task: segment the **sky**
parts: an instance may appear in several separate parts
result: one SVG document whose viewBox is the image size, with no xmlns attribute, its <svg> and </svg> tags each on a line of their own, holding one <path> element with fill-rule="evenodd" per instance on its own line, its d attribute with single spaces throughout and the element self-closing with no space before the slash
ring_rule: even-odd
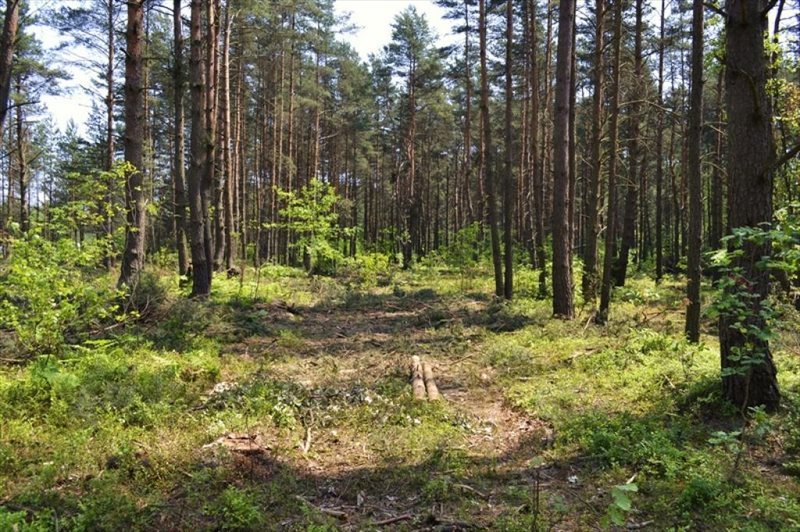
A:
<svg viewBox="0 0 800 532">
<path fill-rule="evenodd" d="M 353 32 L 339 36 L 350 43 L 365 61 L 371 53 L 378 53 L 391 39 L 391 24 L 395 16 L 410 5 L 414 5 L 416 9 L 425 15 L 434 30 L 440 38 L 440 44 L 447 44 L 451 22 L 443 19 L 444 10 L 440 8 L 431 0 L 336 0 L 335 7 L 337 14 L 351 13 L 350 21 L 355 28 Z M 70 120 L 74 120 L 82 134 L 87 133 L 84 124 L 91 110 L 92 99 L 81 87 L 92 85 L 91 77 L 77 67 L 66 67 L 73 79 L 61 83 L 68 92 L 58 96 L 45 96 L 43 102 L 55 120 L 57 126 L 63 130 Z M 60 39 L 56 31 L 42 26 L 34 28 L 37 36 L 47 48 L 54 48 Z M 33 9 L 62 0 L 33 0 L 31 4 Z"/>
</svg>

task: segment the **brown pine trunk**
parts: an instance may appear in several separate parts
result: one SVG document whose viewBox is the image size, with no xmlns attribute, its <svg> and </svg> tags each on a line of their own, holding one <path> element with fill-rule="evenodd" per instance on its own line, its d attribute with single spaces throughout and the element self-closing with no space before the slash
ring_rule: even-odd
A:
<svg viewBox="0 0 800 532">
<path fill-rule="evenodd" d="M 513 230 L 515 195 L 515 181 L 513 173 L 514 160 L 513 147 L 513 114 L 512 110 L 513 94 L 512 61 L 513 31 L 513 8 L 511 0 L 506 0 L 506 53 L 505 76 L 505 148 L 506 154 L 504 188 L 504 278 L 503 295 L 505 299 L 511 300 L 513 296 Z"/>
<path fill-rule="evenodd" d="M 726 7 L 727 13 L 725 42 L 727 63 L 726 74 L 726 102 L 728 121 L 728 173 L 730 185 L 728 212 L 731 228 L 756 227 L 771 223 L 773 211 L 772 199 L 774 152 L 768 101 L 766 93 L 767 71 L 764 37 L 767 22 L 762 1 L 728 0 Z M 743 332 L 733 324 L 741 317 L 722 315 L 719 326 L 723 388 L 725 396 L 742 410 L 753 405 L 763 405 L 769 408 L 778 407 L 780 397 L 776 373 L 768 342 Z M 762 257 L 770 255 L 770 241 L 759 243 L 748 241 L 741 248 L 742 254 L 734 259 L 734 266 L 742 269 L 735 289 L 747 293 L 740 295 L 746 306 L 746 328 L 762 331 L 767 327 L 763 313 L 770 286 L 770 272 L 759 265 Z M 755 359 L 755 363 L 743 366 L 743 357 Z"/>
<path fill-rule="evenodd" d="M 221 178 L 222 186 L 224 221 L 223 225 L 224 235 L 224 267 L 227 272 L 232 269 L 236 250 L 233 243 L 234 223 L 234 201 L 236 177 L 233 168 L 233 158 L 231 152 L 231 116 L 230 51 L 232 18 L 230 11 L 230 6 L 226 6 L 225 12 L 224 37 L 221 72 L 222 81 L 221 110 L 221 116 L 223 128 L 222 161 L 222 166 L 224 174 Z"/>
<path fill-rule="evenodd" d="M 543 102 L 539 122 L 541 130 L 539 136 L 540 151 L 536 173 L 535 194 L 538 205 L 537 212 L 537 248 L 539 252 L 540 267 L 538 283 L 538 295 L 543 298 L 547 295 L 547 250 L 546 246 L 547 230 L 545 223 L 548 217 L 547 175 L 549 175 L 549 149 L 552 145 L 549 141 L 548 114 L 551 102 L 550 93 L 550 73 L 552 49 L 553 8 L 548 2 L 545 6 L 547 20 L 546 27 L 545 47 L 543 75 Z"/>
<path fill-rule="evenodd" d="M 604 64 L 603 66 L 605 0 L 596 0 L 595 7 L 595 33 L 593 71 L 592 135 L 591 148 L 591 171 L 589 175 L 586 210 L 586 239 L 584 251 L 584 269 L 582 281 L 582 291 L 585 302 L 592 302 L 596 299 L 599 281 L 598 266 L 599 211 L 600 199 L 600 184 L 602 177 L 602 143 Z"/>
<path fill-rule="evenodd" d="M 1 135 L 9 107 L 9 99 L 13 61 L 14 52 L 16 47 L 20 8 L 21 0 L 7 0 L 4 20 L 2 34 L 0 34 L 0 133 Z"/>
<path fill-rule="evenodd" d="M 143 83 L 144 31 L 144 0 L 130 0 L 127 5 L 128 18 L 126 36 L 125 127 L 124 144 L 125 160 L 133 166 L 127 173 L 125 190 L 126 210 L 126 238 L 118 286 L 133 287 L 144 264 L 146 226 L 143 173 L 143 149 L 145 121 L 144 109 L 145 103 L 145 87 Z"/>
<path fill-rule="evenodd" d="M 710 226 L 709 243 L 712 248 L 717 250 L 720 246 L 723 233 L 723 203 L 724 187 L 722 162 L 723 150 L 723 113 L 722 102 L 724 69 L 720 68 L 717 79 L 716 94 L 716 109 L 717 115 L 715 141 L 714 164 L 712 175 L 710 210 Z"/>
<path fill-rule="evenodd" d="M 471 188 L 472 180 L 472 133 L 471 129 L 472 107 L 472 66 L 470 62 L 470 27 L 469 0 L 464 0 L 465 42 L 464 68 L 465 74 L 465 106 L 463 174 L 464 178 L 463 185 L 463 193 L 466 212 L 467 223 L 470 224 L 481 218 L 475 215 L 472 198 L 472 192 Z"/>
<path fill-rule="evenodd" d="M 656 218 L 655 225 L 656 283 L 660 282 L 663 276 L 663 183 L 664 179 L 663 168 L 663 130 L 664 126 L 663 99 L 664 64 L 666 0 L 661 0 L 660 32 L 658 66 L 658 93 L 657 97 L 658 109 L 655 146 L 656 154 L 656 170 L 655 174 L 656 188 Z"/>
<path fill-rule="evenodd" d="M 17 176 L 19 192 L 19 222 L 20 230 L 25 234 L 29 228 L 28 180 L 27 147 L 26 136 L 27 132 L 24 126 L 24 122 L 23 107 L 18 104 L 15 108 L 16 113 L 15 128 L 15 139 L 16 145 L 15 154 L 15 158 L 17 162 Z M 17 93 L 22 94 L 22 83 L 19 75 L 17 75 L 15 84 Z"/>
<path fill-rule="evenodd" d="M 182 31 L 182 21 L 181 12 L 182 0 L 174 0 L 173 9 L 174 54 L 174 158 L 173 189 L 175 214 L 174 218 L 176 245 L 178 256 L 178 267 L 179 275 L 186 275 L 189 265 L 186 246 L 186 207 L 185 179 L 184 100 L 185 84 L 183 66 L 183 55 L 184 41 Z"/>
<path fill-rule="evenodd" d="M 215 170 L 217 134 L 217 115 L 216 111 L 217 95 L 217 52 L 218 44 L 217 34 L 218 28 L 216 18 L 216 0 L 206 0 L 206 14 L 207 36 L 205 40 L 206 61 L 205 66 L 205 113 L 206 137 L 205 144 L 206 154 L 203 178 L 204 226 L 205 235 L 204 246 L 206 255 L 208 283 L 210 288 L 212 280 L 214 261 L 214 248 L 213 221 L 210 215 L 211 206 L 214 201 L 214 188 L 216 176 Z"/>
<path fill-rule="evenodd" d="M 624 286 L 626 281 L 630 251 L 636 247 L 636 223 L 638 215 L 638 194 L 640 177 L 639 156 L 640 114 L 642 94 L 642 30 L 643 4 L 642 0 L 636 0 L 635 8 L 636 12 L 636 19 L 634 51 L 634 75 L 629 118 L 629 176 L 625 188 L 625 212 L 620 250 L 614 270 L 615 286 Z"/>
<path fill-rule="evenodd" d="M 611 295 L 613 262 L 616 240 L 617 192 L 616 180 L 618 156 L 618 134 L 621 58 L 622 24 L 622 2 L 615 2 L 614 11 L 614 58 L 612 68 L 612 94 L 610 108 L 610 133 L 609 154 L 607 223 L 604 247 L 604 257 L 600 304 L 596 317 L 597 324 L 605 324 L 608 318 Z"/>
<path fill-rule="evenodd" d="M 113 168 L 115 156 L 114 127 L 114 73 L 116 29 L 114 22 L 114 5 L 113 0 L 108 0 L 106 4 L 107 12 L 107 59 L 105 75 L 106 93 L 104 101 L 106 108 L 106 142 L 105 169 L 110 172 Z M 114 219 L 113 210 L 114 178 L 110 174 L 105 184 L 106 192 L 102 201 L 101 205 L 105 236 L 107 240 L 107 254 L 103 261 L 107 269 L 113 267 L 115 256 L 113 245 Z"/>
<path fill-rule="evenodd" d="M 499 235 L 496 191 L 492 153 L 491 128 L 488 103 L 489 97 L 487 63 L 487 35 L 486 0 L 479 0 L 480 59 L 481 81 L 481 101 L 480 105 L 482 130 L 481 167 L 486 185 L 485 186 L 489 229 L 490 233 L 495 285 L 495 296 L 504 297 L 504 284 L 503 269 Z"/>
<path fill-rule="evenodd" d="M 188 178 L 188 199 L 190 215 L 189 232 L 191 247 L 192 267 L 192 297 L 207 297 L 210 292 L 210 262 L 208 258 L 206 242 L 207 202 L 203 200 L 204 192 L 204 183 L 207 163 L 205 97 L 205 84 L 203 66 L 203 47 L 202 14 L 203 0 L 192 0 L 191 5 L 190 40 L 190 70 L 191 132 L 190 143 L 191 155 Z"/>
<path fill-rule="evenodd" d="M 701 256 L 703 221 L 702 194 L 701 155 L 703 76 L 703 12 L 704 8 L 702 0 L 693 0 L 693 7 L 691 73 L 691 84 L 688 132 L 688 155 L 689 223 L 688 254 L 687 259 L 687 293 L 688 303 L 686 314 L 685 333 L 690 342 L 698 342 L 700 335 L 700 310 Z"/>
<path fill-rule="evenodd" d="M 556 62 L 555 113 L 554 121 L 553 146 L 554 180 L 552 221 L 553 245 L 553 315 L 571 320 L 574 313 L 572 286 L 572 273 L 570 257 L 569 192 L 570 183 L 569 140 L 570 96 L 572 88 L 572 54 L 575 8 L 575 0 L 559 0 L 559 24 Z"/>
</svg>

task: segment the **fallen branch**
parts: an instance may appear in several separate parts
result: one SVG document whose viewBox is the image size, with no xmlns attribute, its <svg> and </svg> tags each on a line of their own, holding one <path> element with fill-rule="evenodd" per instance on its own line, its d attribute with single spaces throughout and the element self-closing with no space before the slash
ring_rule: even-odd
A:
<svg viewBox="0 0 800 532">
<path fill-rule="evenodd" d="M 33 358 L 0 358 L 0 362 L 3 362 L 11 364 L 24 364 L 31 360 Z"/>
<path fill-rule="evenodd" d="M 299 495 L 295 495 L 295 498 L 322 513 L 330 516 L 345 520 L 348 518 L 348 513 L 343 511 L 330 508 L 325 508 L 314 504 L 306 498 Z"/>
<path fill-rule="evenodd" d="M 426 400 L 426 391 L 423 376 L 422 366 L 420 357 L 416 355 L 412 357 L 412 388 L 415 400 Z"/>
<path fill-rule="evenodd" d="M 373 524 L 375 526 L 383 526 L 387 525 L 406 520 L 410 520 L 413 516 L 408 513 L 403 514 L 378 521 L 374 521 Z"/>
<path fill-rule="evenodd" d="M 314 422 L 314 418 L 313 411 L 309 410 L 310 421 L 306 421 L 304 416 L 303 420 L 305 427 L 305 437 L 301 445 L 301 448 L 304 455 L 307 454 L 311 447 L 312 441 L 311 427 Z"/>
<path fill-rule="evenodd" d="M 441 396 L 436 385 L 432 368 L 427 362 L 423 362 L 423 367 L 424 383 L 427 391 L 428 399 L 433 401 L 436 400 L 440 400 Z"/>
<path fill-rule="evenodd" d="M 472 493 L 484 499 L 488 499 L 490 497 L 486 494 L 468 485 L 464 484 L 454 484 L 452 485 L 461 489 Z"/>
</svg>

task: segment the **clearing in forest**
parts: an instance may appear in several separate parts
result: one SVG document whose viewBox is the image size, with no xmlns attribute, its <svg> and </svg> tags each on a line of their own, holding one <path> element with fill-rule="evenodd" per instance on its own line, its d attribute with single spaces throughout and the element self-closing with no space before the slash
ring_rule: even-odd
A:
<svg viewBox="0 0 800 532">
<path fill-rule="evenodd" d="M 306 276 L 295 270 L 268 267 L 257 282 L 249 270 L 244 280 L 216 281 L 213 300 L 199 303 L 167 292 L 135 326 L 75 349 L 69 357 L 3 367 L 0 377 L 0 508 L 0 524 L 22 522 L 73 529 L 402 530 L 571 530 L 615 527 L 661 529 L 673 526 L 735 528 L 745 521 L 752 530 L 799 526 L 797 432 L 798 335 L 787 325 L 776 354 L 789 407 L 776 417 L 757 416 L 743 429 L 735 413 L 727 412 L 718 395 L 718 358 L 711 323 L 699 348 L 682 341 L 682 284 L 635 279 L 615 294 L 619 300 L 610 324 L 603 329 L 591 323 L 588 307 L 570 322 L 551 319 L 549 302 L 534 299 L 535 271 L 521 271 L 514 303 L 491 301 L 488 275 L 468 277 L 442 269 L 419 267 L 412 272 L 396 272 L 377 285 Z M 411 391 L 410 362 L 416 355 L 433 368 L 442 401 L 415 401 Z"/>
</svg>

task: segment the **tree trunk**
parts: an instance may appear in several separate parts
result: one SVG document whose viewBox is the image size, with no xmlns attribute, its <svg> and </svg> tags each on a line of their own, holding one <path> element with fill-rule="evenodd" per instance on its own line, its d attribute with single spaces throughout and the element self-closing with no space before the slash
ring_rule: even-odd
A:
<svg viewBox="0 0 800 532">
<path fill-rule="evenodd" d="M 125 106 L 125 129 L 124 144 L 125 160 L 133 166 L 127 173 L 125 193 L 127 222 L 125 244 L 118 286 L 133 287 L 144 264 L 144 248 L 146 229 L 143 170 L 143 148 L 145 120 L 144 110 L 145 88 L 142 81 L 144 48 L 144 0 L 130 0 L 127 5 L 126 57 Z"/>
<path fill-rule="evenodd" d="M 574 313 L 572 278 L 570 255 L 571 243 L 569 221 L 569 189 L 570 183 L 569 140 L 570 95 L 573 81 L 571 75 L 572 50 L 575 9 L 575 0 L 559 0 L 559 25 L 556 64 L 555 111 L 554 123 L 553 146 L 554 180 L 552 222 L 553 244 L 553 315 L 572 320 Z"/>
<path fill-rule="evenodd" d="M 612 84 L 613 84 L 610 108 L 610 134 L 609 153 L 607 226 L 604 247 L 604 262 L 600 304 L 596 317 L 597 324 L 605 324 L 608 318 L 611 295 L 613 262 L 616 239 L 617 193 L 616 180 L 618 156 L 618 134 L 620 83 L 622 27 L 622 1 L 616 1 L 614 7 L 614 58 L 612 68 Z"/>
<path fill-rule="evenodd" d="M 221 74 L 222 74 L 222 94 L 221 101 L 222 111 L 221 115 L 223 127 L 222 164 L 224 174 L 223 191 L 224 229 L 224 262 L 226 271 L 231 271 L 236 251 L 233 240 L 234 226 L 234 200 L 236 179 L 233 169 L 233 158 L 231 152 L 231 109 L 230 56 L 232 18 L 229 5 L 225 9 L 224 39 Z"/>
<path fill-rule="evenodd" d="M 211 205 L 214 200 L 214 187 L 216 176 L 215 168 L 217 135 L 217 117 L 216 108 L 217 92 L 216 88 L 217 68 L 217 39 L 216 0 L 206 0 L 206 15 L 207 33 L 205 41 L 206 60 L 205 65 L 205 93 L 203 97 L 205 105 L 205 122 L 206 130 L 205 145 L 206 153 L 202 184 L 204 208 L 204 246 L 206 255 L 208 283 L 210 288 L 212 280 L 214 260 L 213 220 L 210 215 Z"/>
<path fill-rule="evenodd" d="M 115 154 L 114 129 L 114 78 L 115 44 L 116 29 L 114 23 L 114 0 L 108 0 L 106 4 L 107 12 L 107 59 L 105 76 L 106 92 L 104 103 L 106 107 L 106 139 L 105 170 L 111 172 L 114 166 Z M 110 269 L 114 265 L 115 253 L 113 247 L 114 217 L 113 202 L 115 183 L 113 175 L 109 173 L 109 177 L 105 183 L 106 191 L 101 205 L 105 236 L 107 240 L 107 253 L 103 261 L 106 268 Z"/>
<path fill-rule="evenodd" d="M 513 172 L 514 157 L 513 150 L 513 114 L 512 110 L 513 98 L 512 59 L 513 33 L 513 6 L 511 0 L 506 0 L 506 53 L 505 76 L 505 141 L 506 161 L 504 189 L 504 288 L 503 297 L 510 301 L 513 296 L 513 228 L 515 197 L 515 182 Z"/>
<path fill-rule="evenodd" d="M 205 84 L 203 66 L 202 0 L 191 0 L 190 49 L 191 136 L 190 140 L 191 158 L 188 179 L 190 222 L 189 229 L 191 245 L 192 267 L 192 297 L 207 297 L 210 292 L 210 263 L 206 249 L 206 239 L 207 203 L 203 199 L 207 156 L 206 143 Z"/>
<path fill-rule="evenodd" d="M 2 34 L 0 34 L 0 134 L 2 134 L 4 124 L 9 107 L 9 100 L 13 59 L 17 41 L 17 34 L 19 23 L 19 16 L 21 0 L 7 0 L 4 20 Z"/>
<path fill-rule="evenodd" d="M 656 152 L 656 170 L 655 174 L 656 188 L 656 219 L 655 226 L 656 232 L 655 255 L 656 263 L 655 267 L 656 283 L 660 282 L 663 276 L 663 183 L 664 179 L 663 170 L 663 131 L 664 123 L 663 102 L 664 64 L 666 0 L 661 0 L 661 10 L 658 67 L 658 93 L 657 97 L 658 113 L 655 148 Z"/>
<path fill-rule="evenodd" d="M 758 227 L 772 222 L 772 199 L 774 152 L 768 101 L 766 93 L 767 71 L 764 37 L 767 20 L 763 1 L 729 0 L 726 6 L 726 102 L 728 121 L 728 174 L 730 182 L 730 202 L 728 212 L 731 228 Z M 742 317 L 722 315 L 719 326 L 723 388 L 725 396 L 742 410 L 753 405 L 763 405 L 769 408 L 777 408 L 780 397 L 776 374 L 768 342 L 745 332 L 733 324 Z M 734 289 L 744 293 L 739 296 L 746 306 L 746 329 L 763 331 L 767 326 L 763 313 L 770 286 L 770 272 L 759 264 L 764 256 L 770 255 L 770 241 L 759 243 L 748 241 L 741 248 L 742 254 L 735 259 L 734 266 L 742 269 Z M 757 363 L 744 365 L 743 357 L 755 359 Z"/>
<path fill-rule="evenodd" d="M 471 129 L 472 119 L 472 66 L 470 60 L 470 27 L 469 0 L 464 0 L 465 42 L 464 68 L 465 76 L 465 112 L 464 135 L 464 151 L 463 172 L 464 180 L 463 184 L 464 190 L 464 200 L 466 211 L 468 225 L 474 222 L 481 217 L 475 215 L 472 198 L 471 184 L 472 180 L 472 133 Z"/>
<path fill-rule="evenodd" d="M 29 207 L 27 195 L 28 195 L 28 176 L 26 132 L 24 124 L 23 106 L 18 105 L 15 109 L 16 113 L 15 128 L 15 140 L 16 142 L 15 157 L 17 161 L 17 174 L 19 193 L 19 225 L 20 229 L 23 233 L 27 233 L 29 229 Z M 22 88 L 22 82 L 19 75 L 16 75 L 16 91 L 21 94 Z"/>
<path fill-rule="evenodd" d="M 630 251 L 636 247 L 636 225 L 638 214 L 638 198 L 639 182 L 641 177 L 638 173 L 640 169 L 639 165 L 640 107 L 642 80 L 642 21 L 643 11 L 642 0 L 636 0 L 635 8 L 636 12 L 636 19 L 634 53 L 634 70 L 633 87 L 631 92 L 629 112 L 629 176 L 625 188 L 625 209 L 620 250 L 614 270 L 615 286 L 624 286 L 626 281 Z"/>
<path fill-rule="evenodd" d="M 173 11 L 174 51 L 174 144 L 175 154 L 173 180 L 174 205 L 175 213 L 174 220 L 176 244 L 178 255 L 178 271 L 181 276 L 186 275 L 189 268 L 186 245 L 186 204 L 185 181 L 185 148 L 184 131 L 185 127 L 184 112 L 184 99 L 185 85 L 183 63 L 183 57 L 184 41 L 182 31 L 182 21 L 181 12 L 182 0 L 174 0 Z"/>
<path fill-rule="evenodd" d="M 599 282 L 598 267 L 598 238 L 600 230 L 599 223 L 600 187 L 602 176 L 602 144 L 604 64 L 603 66 L 605 0 L 596 0 L 595 7 L 595 31 L 593 75 L 592 128 L 591 155 L 591 171 L 589 175 L 586 210 L 586 239 L 584 253 L 584 268 L 582 282 L 582 291 L 585 302 L 594 302 L 597 296 L 597 290 Z"/>
<path fill-rule="evenodd" d="M 698 342 L 700 337 L 701 283 L 701 254 L 703 222 L 701 156 L 703 77 L 703 22 L 704 8 L 702 0 L 693 0 L 693 9 L 690 104 L 688 122 L 688 157 L 689 219 L 689 231 L 687 265 L 687 293 L 688 303 L 686 314 L 685 333 L 690 342 Z"/>
<path fill-rule="evenodd" d="M 724 229 L 723 220 L 723 203 L 724 189 L 722 161 L 723 151 L 723 119 L 724 121 L 722 101 L 724 68 L 720 68 L 717 79 L 716 94 L 716 111 L 717 115 L 715 141 L 714 166 L 712 173 L 710 211 L 710 223 L 709 244 L 715 250 L 720 247 Z"/>
<path fill-rule="evenodd" d="M 487 31 L 486 0 L 479 0 L 480 59 L 481 79 L 481 101 L 480 105 L 482 130 L 483 134 L 481 150 L 481 168 L 484 175 L 489 228 L 490 232 L 495 285 L 495 296 L 504 297 L 504 282 L 498 223 L 497 203 L 492 152 L 491 131 L 489 112 L 489 97 L 487 63 Z"/>
</svg>

